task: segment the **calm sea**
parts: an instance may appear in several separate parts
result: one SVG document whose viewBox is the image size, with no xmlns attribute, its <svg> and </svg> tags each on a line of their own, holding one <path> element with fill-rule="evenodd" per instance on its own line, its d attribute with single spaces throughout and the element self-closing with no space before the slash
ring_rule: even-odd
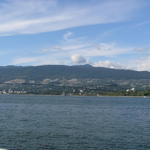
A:
<svg viewBox="0 0 150 150">
<path fill-rule="evenodd" d="M 0 95 L 0 147 L 9 150 L 150 150 L 150 98 L 132 98 L 110 97 L 80 97 L 46 96 L 34 96 Z"/>
</svg>

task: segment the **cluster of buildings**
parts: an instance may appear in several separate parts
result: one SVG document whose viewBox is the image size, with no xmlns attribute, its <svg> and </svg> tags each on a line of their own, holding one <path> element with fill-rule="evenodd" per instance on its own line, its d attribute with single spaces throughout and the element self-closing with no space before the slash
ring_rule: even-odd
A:
<svg viewBox="0 0 150 150">
<path fill-rule="evenodd" d="M 13 90 L 9 89 L 8 91 L 6 90 L 2 90 L 1 89 L 0 94 L 26 94 L 28 92 L 23 90 L 21 91 Z"/>
<path fill-rule="evenodd" d="M 135 92 L 135 88 L 130 88 L 132 89 L 127 89 L 126 92 Z"/>
</svg>

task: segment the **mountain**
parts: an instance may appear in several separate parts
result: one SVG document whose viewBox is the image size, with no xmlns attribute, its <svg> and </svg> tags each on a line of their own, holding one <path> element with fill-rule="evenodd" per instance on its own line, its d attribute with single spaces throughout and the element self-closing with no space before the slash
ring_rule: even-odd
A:
<svg viewBox="0 0 150 150">
<path fill-rule="evenodd" d="M 150 79 L 150 72 L 144 71 L 139 72 L 141 71 L 126 70 L 122 70 L 112 69 L 100 67 L 94 67 L 90 65 L 67 66 L 64 65 L 45 65 L 41 66 L 1 66 L 0 69 L 0 81 L 1 83 L 6 82 L 12 80 L 20 79 L 23 80 L 29 80 L 40 81 L 44 79 L 74 79 L 72 78 L 81 79 L 106 79 L 121 80 L 125 80 L 136 79 L 134 80 L 143 79 Z"/>
</svg>

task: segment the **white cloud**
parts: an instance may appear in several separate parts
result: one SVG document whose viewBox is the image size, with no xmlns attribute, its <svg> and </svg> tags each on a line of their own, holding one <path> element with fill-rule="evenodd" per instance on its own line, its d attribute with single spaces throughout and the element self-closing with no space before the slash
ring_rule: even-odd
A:
<svg viewBox="0 0 150 150">
<path fill-rule="evenodd" d="M 47 53 L 43 55 L 39 56 L 29 57 L 19 57 L 13 60 L 12 64 L 15 65 L 45 65 L 52 64 L 71 65 L 86 64 L 90 64 L 96 67 L 103 67 L 115 69 L 126 69 L 142 71 L 150 71 L 150 58 L 149 56 L 141 59 L 134 59 L 127 62 L 121 62 L 111 61 L 109 58 L 105 60 L 98 59 L 97 61 L 90 59 L 94 57 L 88 57 L 85 55 L 81 55 L 74 52 L 75 53 L 70 53 L 70 54 L 66 56 L 66 53 L 62 52 L 64 53 Z"/>
<path fill-rule="evenodd" d="M 75 64 L 86 64 L 87 62 L 87 61 L 83 56 L 79 55 L 73 55 L 72 54 L 71 59 L 74 65 Z"/>
<path fill-rule="evenodd" d="M 82 4 L 83 3 L 70 4 L 72 3 L 64 4 L 64 7 L 61 7 L 61 1 L 59 0 L 7 0 L 0 3 L 0 35 L 2 36 L 6 35 L 23 34 L 29 34 L 36 33 L 53 31 L 65 29 L 73 27 L 83 26 L 87 25 L 98 24 L 111 23 L 123 21 L 130 18 L 132 16 L 132 12 L 139 6 L 139 0 L 127 0 L 125 1 L 115 0 L 96 1 L 96 3 L 91 3 L 90 1 L 86 3 Z M 69 32 L 67 36 L 72 36 Z"/>
<path fill-rule="evenodd" d="M 21 65 L 24 64 L 40 65 L 47 64 L 64 64 L 68 65 L 73 64 L 84 64 L 88 63 L 92 64 L 93 61 L 92 60 L 96 57 L 102 57 L 104 56 L 108 58 L 111 58 L 115 56 L 115 57 L 122 54 L 128 53 L 130 52 L 130 48 L 123 48 L 119 47 L 115 44 L 109 43 L 101 43 L 96 46 L 92 44 L 81 41 L 78 43 L 77 41 L 72 43 L 72 42 L 68 44 L 67 46 L 68 42 L 66 43 L 65 41 L 59 45 L 55 46 L 50 47 L 52 48 L 48 48 L 40 51 L 42 52 L 38 54 L 33 57 L 23 57 L 17 58 L 13 60 L 13 64 Z M 105 62 L 98 62 L 93 65 L 95 66 L 99 66 L 115 68 L 120 68 L 120 66 L 118 65 L 112 64 L 107 61 Z"/>
<path fill-rule="evenodd" d="M 93 66 L 98 67 L 104 67 L 114 69 L 125 69 L 126 67 L 118 63 L 115 63 L 108 60 L 104 60 L 106 61 L 99 61 L 93 64 Z"/>
<path fill-rule="evenodd" d="M 133 56 L 138 53 L 142 58 L 143 54 L 145 56 L 150 53 L 149 52 L 149 46 L 137 48 L 135 47 L 123 47 L 115 43 L 94 43 L 93 45 L 92 41 L 88 41 L 82 37 L 80 37 L 76 38 L 74 34 L 74 38 L 70 37 L 64 38 L 63 39 L 60 43 L 56 45 L 52 45 L 51 47 L 44 49 L 37 53 L 35 53 L 35 56 L 23 57 L 19 57 L 15 59 L 14 59 L 12 64 L 17 65 L 37 65 L 58 64 L 70 65 L 79 64 L 88 64 L 88 63 L 96 67 L 104 67 L 116 69 L 128 69 L 141 70 L 139 71 L 145 70 L 149 70 L 150 72 L 150 57 L 144 59 L 140 59 L 138 60 L 133 57 L 133 61 L 132 58 L 127 60 L 129 61 L 127 62 L 124 60 L 116 62 L 114 58 L 121 57 L 125 54 L 131 55 Z M 72 34 L 68 34 L 69 36 Z M 69 33 L 68 31 L 66 34 Z M 102 58 L 103 60 L 100 59 Z"/>
<path fill-rule="evenodd" d="M 95 57 L 100 59 L 100 57 L 105 57 L 110 58 L 115 57 L 120 55 L 129 53 L 131 52 L 131 48 L 125 48 L 121 47 L 114 43 L 104 43 L 94 44 L 81 37 L 79 38 L 71 38 L 63 40 L 60 44 L 51 46 L 52 47 L 47 48 L 42 50 L 33 57 L 21 57 L 14 60 L 13 59 L 13 64 L 30 64 L 35 65 L 48 64 L 68 64 L 66 65 L 75 64 L 82 64 L 91 63 L 94 61 Z M 109 68 L 109 64 L 105 62 L 105 64 L 102 64 L 101 65 L 104 65 L 105 68 L 107 64 Z M 98 63 L 96 64 L 93 65 L 98 65 Z M 117 67 L 119 66 L 115 66 L 115 68 Z M 100 62 L 99 61 L 99 65 L 100 65 Z"/>
<path fill-rule="evenodd" d="M 98 44 L 90 48 L 89 50 L 85 51 L 87 56 L 100 56 L 111 57 L 123 54 L 129 53 L 131 50 L 131 48 L 126 48 L 120 47 L 115 43 L 101 43 L 99 44 Z"/>
<path fill-rule="evenodd" d="M 20 58 L 16 58 L 13 62 L 14 65 L 26 64 L 31 63 L 37 62 L 39 59 L 38 57 L 22 57 Z"/>
<path fill-rule="evenodd" d="M 73 33 L 72 32 L 68 32 L 64 34 L 64 40 L 69 40 L 73 35 Z"/>
<path fill-rule="evenodd" d="M 150 53 L 150 47 L 148 46 L 146 47 L 141 47 L 135 48 L 133 49 L 135 53 L 148 54 Z"/>
<path fill-rule="evenodd" d="M 140 60 L 135 60 L 134 64 L 134 68 L 137 70 L 142 71 L 150 71 L 150 57 L 145 57 L 147 58 L 139 59 Z"/>
<path fill-rule="evenodd" d="M 81 37 L 79 38 L 70 38 L 69 40 L 65 40 L 60 43 L 61 44 L 54 45 L 46 49 L 41 50 L 41 53 L 45 53 L 49 54 L 51 53 L 64 56 L 64 55 L 69 57 L 76 54 L 82 56 L 89 58 L 90 57 L 103 57 L 103 56 L 107 57 L 111 57 L 118 56 L 118 55 L 130 53 L 132 50 L 133 52 L 133 48 L 123 47 L 118 46 L 116 43 L 93 43 L 92 41 L 88 41 L 88 40 Z"/>
<path fill-rule="evenodd" d="M 15 65 L 35 65 L 35 66 L 39 65 L 43 65 L 54 64 L 54 65 L 59 64 L 67 64 L 67 62 L 65 62 L 65 60 L 57 58 L 52 56 L 52 57 L 49 55 L 42 55 L 42 56 L 26 57 L 19 57 L 13 60 L 12 64 Z"/>
<path fill-rule="evenodd" d="M 60 51 L 74 51 L 75 49 L 75 51 L 86 47 L 89 46 L 83 43 L 82 44 L 78 43 L 80 44 L 75 45 L 77 44 L 62 45 L 55 46 L 50 49 L 52 49 Z"/>
</svg>

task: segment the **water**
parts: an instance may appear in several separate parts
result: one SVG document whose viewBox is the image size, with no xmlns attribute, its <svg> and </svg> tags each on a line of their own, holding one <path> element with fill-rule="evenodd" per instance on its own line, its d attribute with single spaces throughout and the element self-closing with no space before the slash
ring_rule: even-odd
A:
<svg viewBox="0 0 150 150">
<path fill-rule="evenodd" d="M 9 150 L 150 150 L 150 98 L 138 98 L 94 97 L 73 97 L 51 96 L 34 96 L 0 95 L 0 147 Z"/>
</svg>

